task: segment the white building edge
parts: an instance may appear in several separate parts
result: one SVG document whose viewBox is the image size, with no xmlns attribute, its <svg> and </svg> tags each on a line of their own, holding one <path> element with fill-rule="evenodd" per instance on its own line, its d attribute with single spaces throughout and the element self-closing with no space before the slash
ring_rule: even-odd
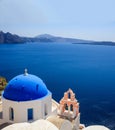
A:
<svg viewBox="0 0 115 130">
<path fill-rule="evenodd" d="M 82 124 L 80 124 L 79 104 L 76 98 L 75 99 L 75 94 L 70 88 L 66 93 L 65 91 L 64 96 L 60 101 L 60 103 L 58 103 L 54 100 L 52 98 L 52 94 L 47 88 L 43 81 L 39 78 L 37 76 L 33 75 L 27 73 L 27 70 L 25 70 L 25 74 L 19 75 L 15 77 L 9 82 L 4 91 L 1 98 L 0 111 L 0 129 L 3 130 L 32 130 L 84 130 L 109 130 L 109 129 L 103 126 L 92 126 L 86 127 Z"/>
</svg>

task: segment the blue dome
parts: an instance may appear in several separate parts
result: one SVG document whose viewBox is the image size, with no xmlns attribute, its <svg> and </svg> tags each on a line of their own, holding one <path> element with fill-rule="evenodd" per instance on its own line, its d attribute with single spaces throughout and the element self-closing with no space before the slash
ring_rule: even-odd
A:
<svg viewBox="0 0 115 130">
<path fill-rule="evenodd" d="M 35 100 L 41 98 L 45 96 L 49 93 L 49 91 L 46 86 L 41 79 L 36 76 L 29 74 L 26 75 L 22 74 L 23 75 L 19 75 L 15 77 L 9 82 L 4 91 L 3 96 L 5 98 L 9 100 L 18 101 L 24 101 Z"/>
</svg>

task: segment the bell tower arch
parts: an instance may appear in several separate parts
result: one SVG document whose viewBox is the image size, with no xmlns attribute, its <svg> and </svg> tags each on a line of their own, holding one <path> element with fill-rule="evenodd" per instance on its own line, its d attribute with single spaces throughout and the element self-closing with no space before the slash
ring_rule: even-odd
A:
<svg viewBox="0 0 115 130">
<path fill-rule="evenodd" d="M 64 118 L 70 121 L 73 125 L 73 130 L 79 130 L 80 126 L 80 117 L 79 108 L 79 104 L 76 98 L 75 99 L 75 94 L 70 88 L 68 91 L 64 93 L 64 97 L 60 100 L 58 111 L 58 113 L 59 117 Z"/>
</svg>

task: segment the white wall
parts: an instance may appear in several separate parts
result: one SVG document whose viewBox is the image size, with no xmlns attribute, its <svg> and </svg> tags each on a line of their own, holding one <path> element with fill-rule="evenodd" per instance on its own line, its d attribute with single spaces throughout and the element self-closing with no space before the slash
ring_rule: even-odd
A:
<svg viewBox="0 0 115 130">
<path fill-rule="evenodd" d="M 80 112 L 77 117 L 75 119 L 73 123 L 73 130 L 79 130 L 80 122 Z"/>
<path fill-rule="evenodd" d="M 2 102 L 3 114 L 3 118 L 4 122 L 9 122 L 13 123 L 22 122 L 27 122 L 28 120 L 28 115 L 27 115 L 28 113 L 27 112 L 28 108 L 33 108 L 33 121 L 39 119 L 48 117 L 44 115 L 45 109 L 44 111 L 45 107 L 45 103 L 46 105 L 48 115 L 52 114 L 51 113 L 52 101 L 51 97 L 52 98 L 51 94 L 50 94 L 48 95 L 43 98 L 36 100 L 21 102 L 19 102 L 8 100 L 2 97 Z M 13 121 L 9 120 L 9 108 L 13 108 L 14 110 L 14 119 Z"/>
<path fill-rule="evenodd" d="M 72 130 L 72 125 L 70 121 L 66 120 L 62 123 L 62 124 L 60 129 L 58 130 Z"/>
</svg>

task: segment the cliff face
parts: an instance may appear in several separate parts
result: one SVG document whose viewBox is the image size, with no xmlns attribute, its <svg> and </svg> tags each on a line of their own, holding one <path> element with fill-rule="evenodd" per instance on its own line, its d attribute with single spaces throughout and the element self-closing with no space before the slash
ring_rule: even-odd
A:
<svg viewBox="0 0 115 130">
<path fill-rule="evenodd" d="M 5 33 L 1 31 L 0 32 L 0 44 L 5 43 L 19 43 L 32 42 L 51 42 L 53 41 L 49 39 L 44 37 L 45 38 L 40 38 L 34 37 L 36 38 L 24 37 L 20 37 L 20 36 L 9 33 L 10 32 Z"/>
<path fill-rule="evenodd" d="M 98 45 L 104 45 L 115 46 L 115 42 L 107 41 L 96 41 L 86 40 L 71 38 L 67 38 L 54 36 L 47 34 L 40 35 L 35 37 L 22 37 L 14 34 L 8 33 L 10 32 L 5 33 L 1 31 L 0 32 L 0 44 L 5 43 L 11 43 L 15 44 L 19 43 L 34 42 L 51 42 L 64 43 L 68 43 L 79 44 L 83 44 Z"/>
<path fill-rule="evenodd" d="M 25 42 L 25 39 L 17 35 L 14 35 L 10 33 L 9 32 L 5 33 L 1 31 L 0 34 L 0 43 L 21 43 Z"/>
<path fill-rule="evenodd" d="M 18 43 L 33 42 L 62 42 L 62 43 L 66 42 L 67 44 L 67 42 L 72 43 L 72 42 L 81 43 L 86 42 L 84 43 L 90 42 L 92 41 L 83 40 L 79 39 L 68 38 L 58 37 L 47 34 L 40 35 L 36 37 L 20 37 L 20 36 L 9 33 L 10 32 L 5 33 L 1 31 L 0 32 L 0 43 Z"/>
<path fill-rule="evenodd" d="M 4 43 L 4 34 L 1 30 L 0 33 L 0 43 Z"/>
</svg>

